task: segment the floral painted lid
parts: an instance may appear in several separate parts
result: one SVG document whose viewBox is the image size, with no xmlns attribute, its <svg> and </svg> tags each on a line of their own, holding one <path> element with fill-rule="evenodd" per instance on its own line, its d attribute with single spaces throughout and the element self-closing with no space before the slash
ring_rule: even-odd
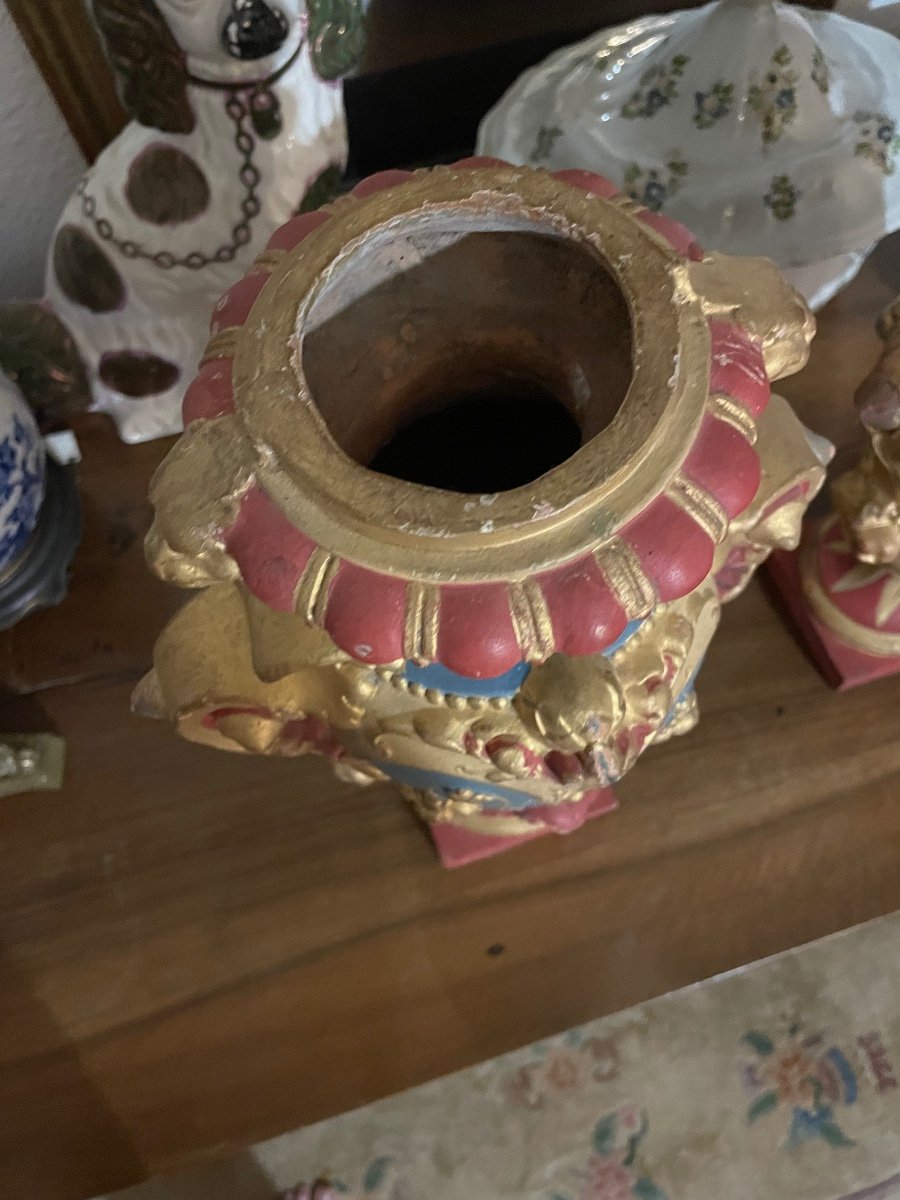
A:
<svg viewBox="0 0 900 1200">
<path fill-rule="evenodd" d="M 577 167 L 602 172 L 642 205 L 685 222 L 705 245 L 735 254 L 766 254 L 784 267 L 797 267 L 864 249 L 900 225 L 900 135 L 900 39 L 838 15 L 765 0 L 721 0 L 701 8 L 645 18 L 607 30 L 558 52 L 522 76 L 481 123 L 478 152 L 554 170 Z"/>
</svg>

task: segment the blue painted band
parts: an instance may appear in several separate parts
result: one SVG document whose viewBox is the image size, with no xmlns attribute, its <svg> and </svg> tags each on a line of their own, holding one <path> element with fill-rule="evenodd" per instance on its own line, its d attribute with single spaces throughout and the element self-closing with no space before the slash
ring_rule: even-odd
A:
<svg viewBox="0 0 900 1200">
<path fill-rule="evenodd" d="M 446 693 L 489 698 L 496 697 L 510 697 L 516 694 L 529 674 L 532 665 L 522 661 L 502 675 L 481 679 L 466 676 L 456 673 L 439 663 L 421 666 L 409 661 L 405 665 L 403 674 L 408 681 Z M 646 618 L 631 620 L 618 638 L 601 652 L 605 655 L 612 654 L 630 639 Z"/>
<path fill-rule="evenodd" d="M 449 796 L 463 789 L 472 789 L 480 795 L 495 797 L 497 802 L 485 805 L 486 811 L 515 809 L 520 810 L 541 806 L 541 801 L 536 797 L 494 784 L 391 762 L 375 760 L 374 765 L 396 781 L 417 789 L 437 791 Z"/>
<path fill-rule="evenodd" d="M 647 618 L 645 617 L 631 620 L 616 640 L 603 650 L 601 653 L 605 656 L 611 655 L 628 641 L 641 626 Z"/>
<path fill-rule="evenodd" d="M 530 671 L 530 664 L 523 661 L 501 675 L 483 679 L 476 679 L 458 674 L 436 662 L 423 667 L 407 661 L 404 670 L 404 676 L 410 682 L 447 693 L 488 698 L 512 696 L 518 691 Z"/>
</svg>

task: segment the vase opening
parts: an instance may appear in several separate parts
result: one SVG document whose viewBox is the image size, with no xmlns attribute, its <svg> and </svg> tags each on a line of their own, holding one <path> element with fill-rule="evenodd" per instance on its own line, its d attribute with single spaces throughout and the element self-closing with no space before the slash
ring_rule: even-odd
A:
<svg viewBox="0 0 900 1200">
<path fill-rule="evenodd" d="M 485 380 L 460 393 L 431 397 L 431 409 L 400 428 L 368 464 L 372 470 L 410 482 L 466 493 L 487 493 L 505 491 L 529 483 L 572 455 L 581 444 L 581 430 L 568 409 L 549 391 L 532 379 L 505 377 L 492 382 Z"/>
<path fill-rule="evenodd" d="M 454 492 L 502 492 L 526 485 L 562 463 L 613 422 L 633 378 L 631 317 L 625 296 L 593 247 L 519 216 L 456 209 L 415 215 L 363 236 L 333 268 L 306 313 L 302 336 L 302 367 L 316 408 L 335 442 L 351 459 L 385 475 Z"/>
</svg>

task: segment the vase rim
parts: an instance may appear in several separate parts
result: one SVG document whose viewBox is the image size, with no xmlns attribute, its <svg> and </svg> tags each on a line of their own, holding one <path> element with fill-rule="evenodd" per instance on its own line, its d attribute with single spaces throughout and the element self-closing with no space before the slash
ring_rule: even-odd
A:
<svg viewBox="0 0 900 1200">
<path fill-rule="evenodd" d="M 235 414 L 262 453 L 256 478 L 292 523 L 330 551 L 366 567 L 428 581 L 471 582 L 509 577 L 573 558 L 610 537 L 658 495 L 690 451 L 708 399 L 710 338 L 701 304 L 693 292 L 685 262 L 660 236 L 632 215 L 636 207 L 626 199 L 603 200 L 544 172 L 501 167 L 417 171 L 406 181 L 364 198 L 348 197 L 333 204 L 330 217 L 283 258 L 260 293 L 236 339 L 234 370 Z M 319 411 L 301 357 L 309 313 L 335 270 L 347 270 L 363 245 L 424 220 L 438 224 L 471 221 L 473 229 L 528 230 L 579 243 L 610 274 L 624 296 L 631 317 L 632 378 L 615 418 L 569 457 L 531 483 L 491 496 L 446 491 L 378 474 L 350 458 L 334 441 Z"/>
</svg>

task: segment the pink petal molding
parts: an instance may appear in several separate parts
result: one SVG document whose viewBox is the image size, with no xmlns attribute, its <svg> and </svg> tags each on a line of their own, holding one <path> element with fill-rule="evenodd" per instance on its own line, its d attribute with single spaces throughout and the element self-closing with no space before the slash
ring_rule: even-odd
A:
<svg viewBox="0 0 900 1200">
<path fill-rule="evenodd" d="M 456 673 L 474 678 L 497 676 L 509 670 L 524 658 L 511 617 L 507 585 L 500 583 L 440 586 L 437 661 Z M 406 582 L 342 560 L 329 586 L 323 625 L 338 646 L 351 656 L 374 665 L 402 659 Z M 234 524 L 224 534 L 226 548 L 237 563 L 247 586 L 263 601 L 278 611 L 291 611 L 298 581 L 316 543 L 292 525 L 258 484 L 248 490 Z M 620 532 L 640 562 L 661 603 L 685 596 L 707 577 L 716 547 L 708 532 L 672 500 L 660 494 Z M 591 554 L 533 577 L 544 596 L 552 622 L 554 650 L 577 656 L 605 650 L 623 632 L 629 620 Z M 760 481 L 760 462 L 750 442 L 732 425 L 708 411 L 680 474 L 711 495 L 731 519 L 741 513 L 755 497 Z M 740 326 L 711 319 L 710 392 L 735 402 L 755 421 L 768 404 L 770 389 L 761 348 Z M 185 424 L 234 411 L 229 358 L 207 360 L 187 391 L 183 407 Z M 245 321 L 268 276 L 253 271 L 224 295 L 212 318 L 213 332 Z M 682 224 L 643 209 L 635 214 L 683 256 L 696 261 L 703 252 Z M 330 217 L 327 210 L 296 216 L 271 237 L 269 248 L 291 250 Z M 612 182 L 583 170 L 559 171 L 556 177 L 603 199 L 617 194 Z M 411 172 L 386 170 L 359 183 L 352 193 L 361 198 L 406 181 Z M 507 166 L 494 159 L 470 158 L 455 164 L 459 167 Z"/>
</svg>

